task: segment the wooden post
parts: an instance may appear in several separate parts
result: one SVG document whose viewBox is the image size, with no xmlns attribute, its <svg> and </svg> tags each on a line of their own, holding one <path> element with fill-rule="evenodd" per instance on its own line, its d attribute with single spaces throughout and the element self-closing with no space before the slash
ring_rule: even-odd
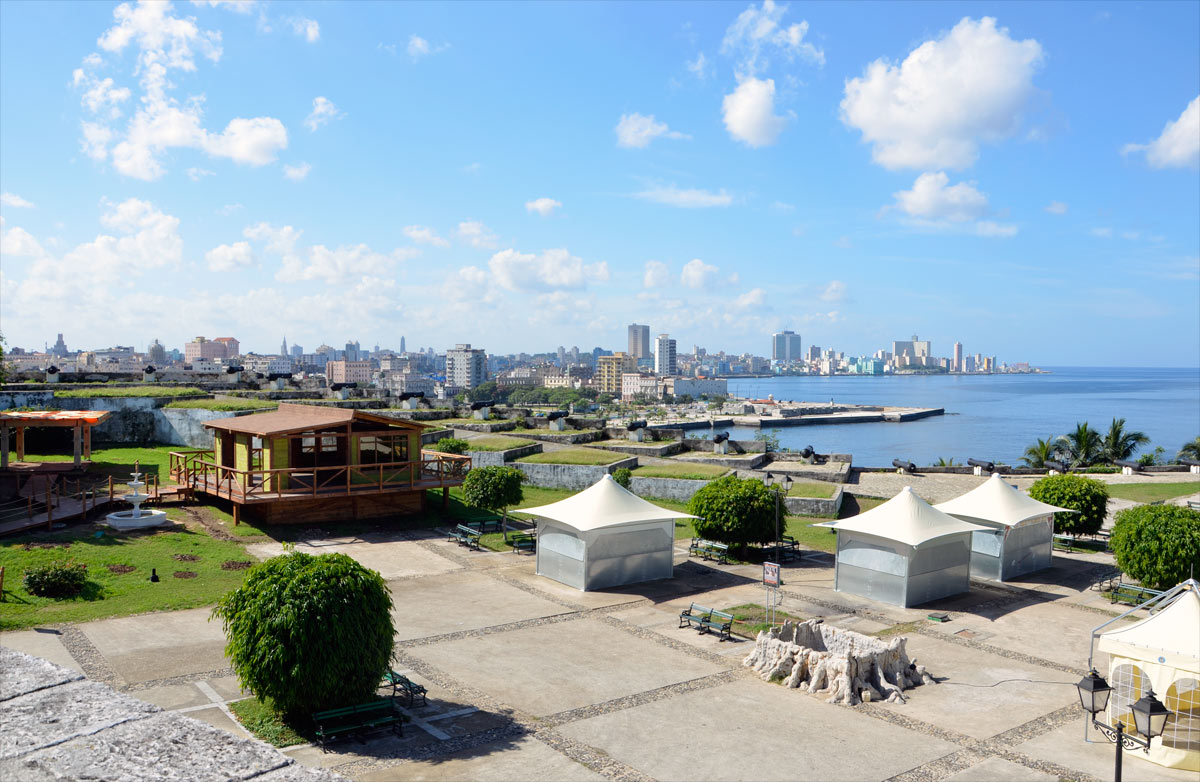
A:
<svg viewBox="0 0 1200 782">
<path fill-rule="evenodd" d="M 449 491 L 449 487 L 442 487 L 442 509 L 444 513 L 448 509 Z"/>
<path fill-rule="evenodd" d="M 109 504 L 111 507 L 114 497 L 113 480 L 111 474 L 108 478 L 108 494 Z"/>
<path fill-rule="evenodd" d="M 234 502 L 232 513 L 235 525 L 236 526 L 240 524 L 240 504 Z"/>
<path fill-rule="evenodd" d="M 5 570 L 4 566 L 0 566 L 0 601 L 4 601 L 4 591 L 3 586 Z"/>
<path fill-rule="evenodd" d="M 22 462 L 24 461 L 25 453 L 25 427 L 19 426 L 17 429 L 16 443 L 17 461 Z"/>
<path fill-rule="evenodd" d="M 45 494 L 46 498 L 47 516 L 47 531 L 52 530 L 53 513 L 53 509 L 51 495 L 51 484 L 49 480 L 46 481 L 46 490 Z"/>
<path fill-rule="evenodd" d="M 91 457 L 91 425 L 84 425 L 83 438 L 84 458 L 90 461 Z"/>
<path fill-rule="evenodd" d="M 82 447 L 82 426 L 78 422 L 73 428 L 73 463 L 76 468 L 81 467 Z"/>
<path fill-rule="evenodd" d="M 9 426 L 0 426 L 0 469 L 7 469 L 9 461 Z"/>
</svg>

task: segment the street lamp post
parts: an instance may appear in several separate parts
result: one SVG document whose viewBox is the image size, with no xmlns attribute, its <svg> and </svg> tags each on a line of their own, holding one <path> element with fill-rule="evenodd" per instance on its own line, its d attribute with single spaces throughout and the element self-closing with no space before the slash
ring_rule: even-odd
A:
<svg viewBox="0 0 1200 782">
<path fill-rule="evenodd" d="M 1093 727 L 1116 745 L 1114 782 L 1121 782 L 1123 751 L 1139 748 L 1148 753 L 1152 739 L 1161 735 L 1171 713 L 1156 697 L 1152 689 L 1130 707 L 1134 717 L 1136 734 L 1125 733 L 1124 725 L 1118 717 L 1116 730 L 1097 720 L 1095 716 L 1106 708 L 1112 689 L 1094 668 L 1077 685 L 1083 709 L 1090 713 Z"/>
<path fill-rule="evenodd" d="M 774 489 L 776 497 L 775 532 L 775 547 L 777 555 L 781 555 L 782 551 L 780 532 L 780 525 L 781 497 L 785 496 L 790 490 L 792 483 L 790 476 L 785 474 L 782 478 L 777 479 L 767 472 L 765 484 Z"/>
</svg>

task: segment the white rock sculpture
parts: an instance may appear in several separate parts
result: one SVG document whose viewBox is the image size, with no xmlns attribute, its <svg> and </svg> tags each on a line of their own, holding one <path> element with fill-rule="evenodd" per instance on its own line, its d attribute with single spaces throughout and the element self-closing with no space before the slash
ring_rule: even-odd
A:
<svg viewBox="0 0 1200 782">
<path fill-rule="evenodd" d="M 809 693 L 828 693 L 827 702 L 855 705 L 865 701 L 907 702 L 901 691 L 923 684 L 936 683 L 923 667 L 910 662 L 905 649 L 906 639 L 901 636 L 886 640 L 826 625 L 819 618 L 798 623 L 792 622 L 759 633 L 753 650 L 742 663 L 753 669 L 766 681 L 781 679 L 784 686 L 791 688 L 805 686 Z"/>
</svg>

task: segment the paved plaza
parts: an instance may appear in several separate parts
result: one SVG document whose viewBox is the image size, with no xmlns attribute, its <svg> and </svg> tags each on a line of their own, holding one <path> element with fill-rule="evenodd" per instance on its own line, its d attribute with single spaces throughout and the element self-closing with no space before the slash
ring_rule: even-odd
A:
<svg viewBox="0 0 1200 782">
<path fill-rule="evenodd" d="M 905 610 L 834 591 L 832 557 L 812 552 L 784 570 L 783 611 L 866 633 L 894 628 L 908 638 L 908 650 L 940 683 L 909 690 L 907 704 L 829 705 L 823 698 L 763 681 L 740 664 L 754 642 L 736 637 L 728 642 L 678 626 L 678 613 L 693 601 L 720 608 L 763 601 L 759 568 L 689 561 L 684 547 L 677 547 L 675 579 L 584 594 L 536 575 L 533 556 L 467 550 L 428 530 L 302 541 L 297 550 L 343 552 L 382 572 L 394 594 L 398 668 L 429 689 L 428 705 L 413 709 L 402 738 L 391 734 L 334 744 L 328 753 L 309 745 L 284 750 L 295 761 L 361 780 L 894 780 L 926 782 L 1097 780 L 1110 778 L 1114 748 L 1106 742 L 1086 743 L 1074 684 L 1085 670 L 1091 629 L 1118 613 L 1091 585 L 1113 568 L 1104 554 L 1055 554 L 1055 566 L 1022 583 L 973 584 L 970 595 Z M 195 718 L 245 738 L 228 705 L 243 696 L 222 655 L 224 639 L 208 608 L 119 618 L 0 634 L 0 643 L 66 666 L 138 700 Z M 1125 757 L 1126 780 L 1195 782 L 1195 775 L 1149 764 L 1132 751 Z M 252 546 L 257 557 L 279 553 L 274 543 Z M 938 624 L 926 618 L 931 611 L 948 611 L 951 621 Z"/>
</svg>

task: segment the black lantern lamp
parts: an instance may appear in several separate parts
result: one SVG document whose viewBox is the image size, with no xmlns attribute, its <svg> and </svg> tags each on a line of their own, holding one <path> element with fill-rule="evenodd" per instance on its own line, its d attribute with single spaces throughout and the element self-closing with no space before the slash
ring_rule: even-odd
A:
<svg viewBox="0 0 1200 782">
<path fill-rule="evenodd" d="M 1112 689 L 1102 676 L 1093 668 L 1077 685 L 1080 698 L 1083 709 L 1093 716 L 1101 712 L 1106 708 Z"/>
<path fill-rule="evenodd" d="M 1145 695 L 1132 705 L 1131 709 L 1133 713 L 1137 732 L 1149 740 L 1162 735 L 1167 721 L 1171 713 L 1157 698 L 1151 688 Z"/>
<path fill-rule="evenodd" d="M 1112 689 L 1094 668 L 1077 685 L 1082 707 L 1091 714 L 1092 726 L 1116 745 L 1114 782 L 1122 782 L 1122 751 L 1140 748 L 1148 754 L 1152 738 L 1161 736 L 1171 713 L 1157 698 L 1151 689 L 1130 707 L 1134 718 L 1135 733 L 1124 732 L 1126 727 L 1119 717 L 1114 728 L 1096 719 L 1096 715 L 1106 709 Z"/>
</svg>

